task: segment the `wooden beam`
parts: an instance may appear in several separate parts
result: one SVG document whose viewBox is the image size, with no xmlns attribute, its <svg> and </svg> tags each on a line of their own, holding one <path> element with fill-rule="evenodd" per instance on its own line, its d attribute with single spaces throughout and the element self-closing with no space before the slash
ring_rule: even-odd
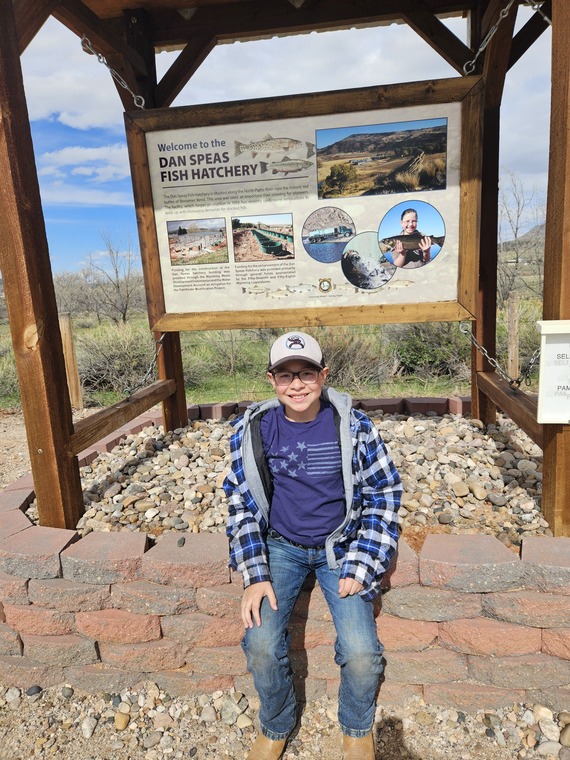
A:
<svg viewBox="0 0 570 760">
<path fill-rule="evenodd" d="M 473 315 L 458 303 L 450 301 L 419 304 L 387 304 L 376 306 L 352 306 L 332 308 L 313 307 L 303 309 L 301 314 L 298 310 L 267 309 L 256 311 L 228 311 L 203 313 L 199 312 L 174 314 L 164 314 L 151 328 L 157 331 L 168 332 L 182 330 L 237 329 L 246 329 L 254 323 L 260 327 L 272 327 L 287 328 L 294 320 L 297 325 L 306 327 L 327 325 L 398 324 L 403 323 L 471 320 Z"/>
<path fill-rule="evenodd" d="M 545 30 L 550 26 L 541 14 L 537 11 L 519 31 L 513 39 L 508 68 L 510 69 L 536 41 Z M 546 0 L 542 7 L 542 11 L 550 18 L 552 13 L 552 9 L 551 0 Z"/>
<path fill-rule="evenodd" d="M 550 128 L 550 146 L 545 244 L 543 320 L 561 320 L 570 319 L 570 114 L 570 4 L 564 0 L 553 0 L 552 79 L 551 117 Z"/>
<path fill-rule="evenodd" d="M 473 58 L 473 51 L 460 40 L 432 13 L 426 10 L 421 2 L 416 2 L 417 10 L 401 14 L 404 19 L 412 29 L 453 67 L 461 74 L 465 74 L 462 66 Z"/>
<path fill-rule="evenodd" d="M 151 326 L 165 312 L 164 293 L 158 250 L 158 241 L 154 219 L 152 191 L 149 172 L 135 171 L 135 166 L 148 166 L 148 158 L 145 135 L 134 120 L 126 113 L 125 124 L 127 133 L 134 193 L 137 201 L 137 218 L 149 319 Z M 162 346 L 157 358 L 157 366 L 160 379 L 174 382 L 175 390 L 163 404 L 163 413 L 165 429 L 172 430 L 187 424 L 188 420 L 181 347 L 179 333 L 174 328 L 162 337 Z M 162 336 L 155 335 L 156 341 Z"/>
<path fill-rule="evenodd" d="M 570 318 L 570 81 L 570 4 L 565 0 L 552 0 L 552 80 L 550 134 L 550 146 L 544 267 L 543 319 L 548 320 L 564 320 Z M 544 472 L 542 505 L 543 513 L 555 535 L 570 536 L 570 425 L 545 425 L 544 448 L 545 467 Z"/>
<path fill-rule="evenodd" d="M 490 29 L 498 20 L 499 14 L 507 4 L 509 0 L 488 0 L 487 5 L 482 17 L 481 24 L 481 41 L 483 40 L 490 30 Z"/>
<path fill-rule="evenodd" d="M 166 107 L 170 105 L 206 58 L 218 43 L 215 36 L 208 36 L 204 38 L 195 38 L 191 39 L 159 82 L 155 92 L 156 107 Z"/>
<path fill-rule="evenodd" d="M 112 52 L 108 52 L 105 56 L 108 66 L 116 72 L 124 80 L 131 92 L 123 86 L 113 76 L 112 80 L 125 111 L 130 111 L 136 109 L 132 92 L 136 95 L 140 94 L 138 90 L 138 81 L 133 68 L 127 60 L 122 55 Z"/>
<path fill-rule="evenodd" d="M 385 0 L 381 3 L 376 0 L 360 0 L 356 3 L 343 0 L 327 0 L 318 4 L 306 4 L 297 10 L 281 0 L 251 0 L 245 2 L 223 5 L 223 13 L 220 6 L 201 6 L 189 21 L 185 21 L 173 10 L 150 11 L 155 31 L 155 47 L 186 44 L 192 37 L 206 37 L 217 36 L 218 40 L 234 40 L 275 34 L 307 32 L 337 28 L 346 28 L 361 24 L 372 24 L 401 18 L 403 13 L 412 13 L 417 7 L 417 0 Z M 453 0 L 442 0 L 430 6 L 433 13 L 463 13 L 467 4 Z"/>
<path fill-rule="evenodd" d="M 112 53 L 121 55 L 139 72 L 146 76 L 148 75 L 145 60 L 141 55 L 116 34 L 112 30 L 111 24 L 107 21 L 103 21 L 85 5 L 79 0 L 61 0 L 51 14 L 63 24 L 80 37 L 87 36 L 95 49 L 106 57 Z"/>
<path fill-rule="evenodd" d="M 500 107 L 508 63 L 512 32 L 516 18 L 516 7 L 512 6 L 510 13 L 500 24 L 495 34 L 486 47 L 483 71 L 485 83 L 482 172 L 481 181 L 482 188 L 479 283 L 477 317 L 473 327 L 475 337 L 492 357 L 496 357 L 496 333 L 497 311 L 496 298 L 498 257 L 497 244 L 499 189 L 499 153 Z M 490 362 L 479 351 L 472 349 L 472 413 L 488 425 L 496 420 L 496 410 L 491 398 L 485 395 L 475 378 L 479 372 L 491 370 Z M 497 18 L 500 10 L 495 2 L 493 8 Z"/>
<path fill-rule="evenodd" d="M 19 53 L 21 55 L 49 17 L 53 9 L 57 4 L 59 0 L 13 0 L 14 11 Z"/>
<path fill-rule="evenodd" d="M 508 15 L 502 19 L 484 52 L 484 62 L 483 73 L 486 83 L 486 107 L 499 108 L 501 103 L 505 80 L 508 69 L 512 39 L 517 13 L 517 4 L 511 7 Z M 506 6 L 507 0 L 502 0 L 502 4 Z"/>
<path fill-rule="evenodd" d="M 132 396 L 79 421 L 75 424 L 74 431 L 71 437 L 71 447 L 75 455 L 79 453 L 135 418 L 172 394 L 175 390 L 175 384 L 173 380 L 163 381 L 159 380 L 147 387 L 132 394 Z"/>
<path fill-rule="evenodd" d="M 134 70 L 135 86 L 132 91 L 144 98 L 146 108 L 156 108 L 156 88 L 157 82 L 155 52 L 152 40 L 153 40 L 152 25 L 147 12 L 142 9 L 126 11 L 123 16 L 126 39 L 129 45 L 141 55 L 145 62 L 146 74 L 141 74 Z"/>
<path fill-rule="evenodd" d="M 555 536 L 561 536 L 570 537 L 570 504 L 569 500 L 570 488 L 570 426 L 554 425 L 545 425 L 543 451 L 544 463 L 542 501 L 542 511 L 544 516 Z"/>
<path fill-rule="evenodd" d="M 479 372 L 477 376 L 477 382 L 483 392 L 511 419 L 539 446 L 543 446 L 544 426 L 539 424 L 536 420 L 537 412 L 537 396 L 527 394 L 519 389 L 513 388 L 495 372 Z"/>
<path fill-rule="evenodd" d="M 73 529 L 83 511 L 83 500 L 77 460 L 71 449 L 70 440 L 73 426 L 52 276 L 21 70 L 12 0 L 0 0 L 0 169 L 0 261 L 20 389 L 40 525 Z"/>
<path fill-rule="evenodd" d="M 188 412 L 186 398 L 180 336 L 179 332 L 172 332 L 162 335 L 162 349 L 158 355 L 157 364 L 159 378 L 175 383 L 175 390 L 163 403 L 163 414 L 165 430 L 171 430 L 188 425 Z M 158 340 L 159 335 L 154 334 Z"/>
</svg>

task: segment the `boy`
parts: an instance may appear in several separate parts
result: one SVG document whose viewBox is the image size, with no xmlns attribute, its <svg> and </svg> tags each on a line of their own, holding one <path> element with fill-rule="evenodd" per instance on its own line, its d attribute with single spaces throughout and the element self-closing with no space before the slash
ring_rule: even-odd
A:
<svg viewBox="0 0 570 760">
<path fill-rule="evenodd" d="M 276 398 L 249 407 L 243 417 L 237 420 L 231 442 L 232 469 L 223 486 L 229 501 L 228 535 L 230 539 L 230 565 L 242 574 L 245 589 L 240 610 L 246 631 L 242 644 L 260 701 L 260 733 L 249 754 L 247 760 L 279 760 L 296 722 L 296 703 L 288 654 L 289 645 L 288 622 L 306 576 L 314 571 L 329 606 L 336 629 L 335 660 L 341 671 L 338 712 L 345 760 L 374 760 L 372 729 L 377 688 L 382 670 L 382 646 L 378 640 L 372 602 L 395 549 L 398 536 L 397 513 L 402 489 L 400 479 L 376 429 L 365 414 L 352 409 L 350 397 L 324 386 L 329 371 L 316 340 L 303 332 L 291 332 L 278 338 L 271 347 L 267 376 L 276 393 Z"/>
</svg>

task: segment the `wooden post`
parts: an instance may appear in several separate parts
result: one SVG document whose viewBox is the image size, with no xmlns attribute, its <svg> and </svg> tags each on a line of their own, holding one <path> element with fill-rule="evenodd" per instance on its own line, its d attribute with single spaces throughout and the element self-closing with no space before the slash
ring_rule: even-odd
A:
<svg viewBox="0 0 570 760">
<path fill-rule="evenodd" d="M 160 380 L 174 379 L 176 383 L 176 392 L 163 401 L 163 416 L 165 430 L 173 430 L 179 427 L 185 427 L 188 423 L 188 410 L 186 400 L 180 336 L 180 332 L 163 333 L 162 340 L 162 349 L 158 355 L 157 366 Z M 156 341 L 161 337 L 159 333 L 154 333 Z"/>
<path fill-rule="evenodd" d="M 498 176 L 499 156 L 499 117 L 500 111 L 498 107 L 485 107 L 484 118 L 483 153 L 480 243 L 479 282 L 477 319 L 472 327 L 476 338 L 492 357 L 496 357 L 496 297 L 497 275 Z M 474 347 L 472 353 L 472 415 L 489 425 L 496 421 L 496 406 L 486 394 L 482 392 L 477 383 L 477 373 L 491 371 L 492 367 L 486 358 Z"/>
<path fill-rule="evenodd" d="M 514 291 L 510 293 L 507 304 L 507 319 L 508 361 L 507 372 L 510 378 L 517 379 L 520 371 L 519 350 L 519 303 L 518 294 Z"/>
<path fill-rule="evenodd" d="M 64 356 L 67 381 L 71 404 L 74 409 L 82 411 L 84 407 L 83 402 L 81 383 L 76 358 L 72 330 L 71 313 L 63 313 L 59 315 L 59 323 L 62 340 L 62 344 Z"/>
<path fill-rule="evenodd" d="M 474 333 L 479 343 L 486 348 L 490 356 L 496 357 L 496 298 L 498 255 L 497 250 L 499 179 L 499 141 L 500 107 L 508 65 L 516 14 L 516 4 L 501 22 L 486 49 L 484 62 L 485 92 L 484 125 L 482 168 L 482 187 L 479 284 L 477 319 L 474 326 Z M 472 357 L 472 414 L 487 424 L 495 423 L 496 417 L 496 406 L 477 386 L 477 372 L 488 371 L 492 368 L 487 359 L 473 348 Z M 497 18 L 502 3 L 495 3 L 493 18 L 488 18 L 489 24 Z"/>
<path fill-rule="evenodd" d="M 50 263 L 19 56 L 12 0 L 0 0 L 0 163 L 0 260 L 22 402 L 40 523 L 50 527 L 73 528 L 84 510 L 78 463 L 71 450 L 70 442 L 73 426 Z"/>
<path fill-rule="evenodd" d="M 543 319 L 548 320 L 559 320 L 570 319 L 570 70 L 570 3 L 566 0 L 552 0 L 552 82 L 549 167 L 544 268 L 544 290 Z M 544 462 L 542 508 L 543 514 L 555 536 L 570 536 L 570 425 L 558 425 L 544 424 Z"/>
</svg>

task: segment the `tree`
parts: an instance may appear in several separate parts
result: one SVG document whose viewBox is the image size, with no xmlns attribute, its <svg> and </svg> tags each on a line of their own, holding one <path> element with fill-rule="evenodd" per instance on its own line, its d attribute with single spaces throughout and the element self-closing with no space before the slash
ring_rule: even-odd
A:
<svg viewBox="0 0 570 760">
<path fill-rule="evenodd" d="M 53 279 L 56 298 L 59 312 L 74 314 L 84 313 L 92 311 L 91 305 L 89 302 L 90 295 L 89 290 L 86 286 L 84 275 L 80 272 L 62 272 L 54 274 Z"/>
<path fill-rule="evenodd" d="M 504 306 L 511 291 L 518 286 L 530 291 L 533 296 L 542 297 L 543 276 L 545 206 L 534 190 L 527 190 L 520 177 L 513 172 L 507 171 L 502 179 L 499 197 L 499 228 L 498 232 L 499 246 L 498 277 L 497 297 L 499 306 Z"/>
<path fill-rule="evenodd" d="M 354 182 L 357 178 L 357 170 L 353 164 L 334 164 L 331 168 L 330 172 L 323 182 L 322 187 L 323 194 L 326 193 L 337 194 L 342 193 L 350 182 Z"/>
<path fill-rule="evenodd" d="M 90 311 L 94 311 L 100 321 L 104 316 L 117 324 L 126 323 L 131 313 L 144 308 L 145 300 L 144 288 L 138 255 L 134 252 L 129 241 L 125 249 L 120 250 L 107 234 L 103 238 L 106 250 L 100 255 L 90 255 L 87 264 L 82 273 L 89 295 Z"/>
<path fill-rule="evenodd" d="M 528 210 L 532 208 L 534 191 L 528 192 L 519 177 L 511 171 L 506 171 L 507 180 L 501 188 L 499 198 L 499 241 L 504 230 L 509 236 L 509 250 L 516 266 L 520 263 L 521 256 L 524 251 L 524 244 L 522 244 L 522 236 L 529 228 Z"/>
</svg>

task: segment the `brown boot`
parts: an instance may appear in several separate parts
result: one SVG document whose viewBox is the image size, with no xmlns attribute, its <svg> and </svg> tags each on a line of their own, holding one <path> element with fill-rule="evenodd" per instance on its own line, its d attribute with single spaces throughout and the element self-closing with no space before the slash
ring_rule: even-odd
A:
<svg viewBox="0 0 570 760">
<path fill-rule="evenodd" d="M 343 756 L 344 760 L 374 760 L 375 757 L 373 737 L 372 732 L 361 738 L 355 738 L 343 734 Z"/>
<path fill-rule="evenodd" d="M 277 741 L 269 739 L 260 732 L 247 757 L 247 760 L 279 760 L 281 757 L 285 747 L 286 739 Z"/>
</svg>

